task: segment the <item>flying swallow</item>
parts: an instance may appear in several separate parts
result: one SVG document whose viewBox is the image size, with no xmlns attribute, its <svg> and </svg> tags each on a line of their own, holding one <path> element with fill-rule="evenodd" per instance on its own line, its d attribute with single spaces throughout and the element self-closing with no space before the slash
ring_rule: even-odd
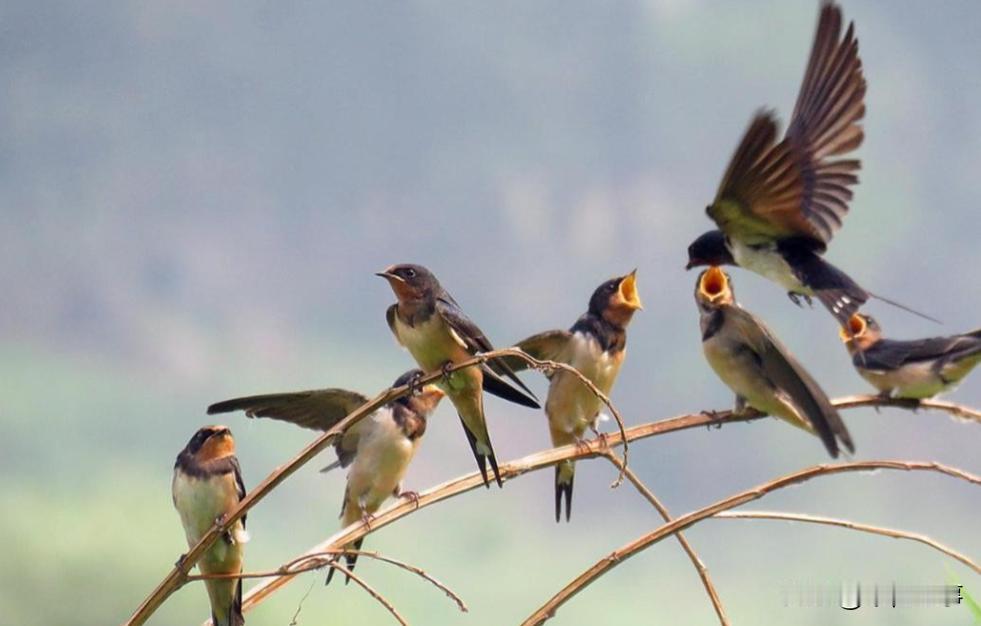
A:
<svg viewBox="0 0 981 626">
<path fill-rule="evenodd" d="M 228 428 L 224 426 L 205 426 L 198 430 L 177 457 L 172 485 L 173 502 L 180 516 L 189 547 L 193 546 L 246 495 L 238 461 L 235 455 L 235 442 Z M 211 545 L 196 564 L 203 574 L 237 574 L 242 572 L 244 547 L 249 538 L 245 530 L 246 519 L 244 515 L 220 538 Z M 213 626 L 240 626 L 245 623 L 242 611 L 242 579 L 214 579 L 205 581 L 210 600 Z"/>
<path fill-rule="evenodd" d="M 695 299 L 699 310 L 703 350 L 707 360 L 720 379 L 736 393 L 735 413 L 743 413 L 747 404 L 764 413 L 778 417 L 820 437 L 832 457 L 838 457 L 839 442 L 854 453 L 852 440 L 838 413 L 820 387 L 764 324 L 736 303 L 728 275 L 715 265 L 700 274 L 695 286 Z"/>
<path fill-rule="evenodd" d="M 595 289 L 589 301 L 588 310 L 567 330 L 551 330 L 530 337 L 515 345 L 534 358 L 565 363 L 575 368 L 608 396 L 617 377 L 626 354 L 626 329 L 635 311 L 642 308 L 636 285 L 636 270 L 626 275 L 608 280 Z M 557 370 L 550 377 L 550 385 L 545 407 L 553 445 L 558 446 L 581 442 L 587 428 L 594 429 L 603 402 L 576 377 L 567 371 Z M 575 466 L 571 459 L 555 466 L 555 518 L 560 522 L 564 499 L 566 521 L 570 518 Z M 509 357 L 505 362 L 516 371 L 527 367 L 527 362 Z"/>
<path fill-rule="evenodd" d="M 414 492 L 403 492 L 401 483 L 425 432 L 427 419 L 443 396 L 443 391 L 435 385 L 426 385 L 416 394 L 400 397 L 356 423 L 335 440 L 334 447 L 338 460 L 323 471 L 338 467 L 349 467 L 346 488 L 341 510 L 342 528 L 360 520 L 368 522 L 388 497 L 415 496 Z M 368 402 L 369 398 L 359 393 L 342 389 L 324 389 L 298 392 L 243 397 L 214 404 L 207 409 L 209 414 L 243 410 L 248 417 L 265 417 L 293 423 L 302 427 L 320 431 L 328 430 L 357 408 Z M 419 370 L 409 370 L 392 384 L 396 387 L 408 384 L 423 373 Z M 346 558 L 348 569 L 353 570 L 357 560 L 357 554 L 348 554 Z M 361 537 L 349 547 L 359 551 L 363 542 Z M 334 570 L 330 568 L 327 579 L 329 583 Z"/>
<path fill-rule="evenodd" d="M 493 351 L 493 346 L 480 329 L 465 315 L 460 307 L 429 270 L 419 265 L 401 264 L 392 266 L 377 274 L 388 281 L 397 298 L 397 303 L 388 308 L 386 315 L 389 326 L 399 343 L 406 348 L 424 371 L 431 372 L 471 359 L 476 353 Z M 481 389 L 505 399 L 532 408 L 541 408 L 536 398 L 507 365 L 499 360 L 479 367 L 472 367 L 448 373 L 440 384 L 456 408 L 486 486 L 490 486 L 486 467 L 489 462 L 498 486 L 502 485 L 496 458 L 486 425 Z M 506 375 L 522 389 L 515 389 L 501 377 Z"/>
<path fill-rule="evenodd" d="M 864 116 L 866 86 L 852 22 L 842 38 L 842 15 L 839 7 L 826 0 L 821 8 L 815 39 L 790 124 L 782 140 L 778 141 L 778 122 L 772 110 L 761 110 L 754 116 L 728 166 L 713 202 L 706 210 L 719 229 L 704 233 L 688 247 L 688 266 L 734 264 L 757 273 L 785 287 L 794 303 L 816 296 L 842 325 L 872 295 L 821 256 L 847 213 L 860 166 L 860 160 L 837 158 L 858 148 L 863 140 L 863 130 L 859 123 Z"/>
<path fill-rule="evenodd" d="M 872 317 L 862 314 L 855 314 L 850 319 L 847 327 L 841 329 L 840 334 L 852 358 L 854 366 L 861 376 L 879 390 L 883 397 L 895 396 L 903 398 L 922 399 L 929 398 L 955 387 L 981 360 L 981 329 L 959 335 L 911 340 L 898 340 L 884 339 L 879 325 Z"/>
</svg>

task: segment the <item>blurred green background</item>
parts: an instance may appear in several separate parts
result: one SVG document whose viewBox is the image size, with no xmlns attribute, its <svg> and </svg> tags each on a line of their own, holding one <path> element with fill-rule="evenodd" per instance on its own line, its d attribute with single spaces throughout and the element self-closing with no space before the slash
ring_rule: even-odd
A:
<svg viewBox="0 0 981 626">
<path fill-rule="evenodd" d="M 686 243 L 711 225 L 702 212 L 753 109 L 768 104 L 789 115 L 813 36 L 816 2 L 751 2 L 505 3 L 111 2 L 81 4 L 13 0 L 0 7 L 0 288 L 5 296 L 0 311 L 0 547 L 0 621 L 9 624 L 111 624 L 123 621 L 186 548 L 169 492 L 173 458 L 205 417 L 206 404 L 235 395 L 334 385 L 374 393 L 411 365 L 383 323 L 391 290 L 371 273 L 395 261 L 427 264 L 498 345 L 575 321 L 598 282 L 636 267 L 645 308 L 630 327 L 630 351 L 613 398 L 632 424 L 693 410 L 729 407 L 732 398 L 701 358 L 691 274 L 683 271 Z M 912 337 L 971 329 L 980 325 L 978 179 L 981 168 L 981 4 L 846 1 L 845 18 L 856 20 L 869 86 L 862 183 L 829 258 L 871 289 L 943 318 L 943 328 L 875 302 L 869 307 L 892 337 Z M 580 466 L 571 525 L 553 523 L 551 470 L 430 508 L 368 538 L 366 546 L 422 566 L 457 590 L 472 607 L 468 615 L 409 574 L 366 561 L 359 568 L 415 624 L 515 624 L 597 558 L 658 524 L 654 511 L 628 486 L 610 491 L 611 468 L 593 461 Z M 828 528 L 761 521 L 709 521 L 689 531 L 735 624 L 967 624 L 966 608 L 826 610 L 782 607 L 780 588 L 798 581 L 941 584 L 951 572 L 978 597 L 981 577 L 920 545 Z M 659 437 L 633 446 L 631 464 L 675 513 L 682 513 L 782 473 L 828 460 L 819 441 L 771 420 Z M 838 516 L 926 533 L 972 556 L 981 553 L 977 488 L 935 475 L 881 473 L 828 478 L 775 494 L 755 507 Z M 675 542 L 665 542 L 618 568 L 560 611 L 554 624 L 711 624 L 716 621 L 696 574 Z M 317 474 L 327 454 L 294 477 L 250 514 L 249 569 L 272 568 L 336 530 L 344 476 Z M 935 459 L 978 472 L 979 430 L 939 414 L 863 410 L 845 414 L 861 458 Z M 833 395 L 864 392 L 825 310 L 797 310 L 777 286 L 738 270 L 732 272 L 742 304 L 764 316 Z M 305 594 L 298 624 L 390 624 L 384 610 L 353 586 L 322 587 L 320 575 L 302 578 L 246 617 L 250 625 L 287 624 Z M 455 415 L 447 403 L 436 413 L 406 485 L 418 490 L 474 469 Z M 312 438 L 308 432 L 231 414 L 247 485 L 252 486 Z M 499 457 L 509 460 L 549 445 L 543 415 L 490 399 L 488 412 Z M 208 614 L 204 589 L 189 585 L 165 604 L 151 624 L 196 624 Z M 981 406 L 981 375 L 976 374 L 951 398 Z"/>
</svg>

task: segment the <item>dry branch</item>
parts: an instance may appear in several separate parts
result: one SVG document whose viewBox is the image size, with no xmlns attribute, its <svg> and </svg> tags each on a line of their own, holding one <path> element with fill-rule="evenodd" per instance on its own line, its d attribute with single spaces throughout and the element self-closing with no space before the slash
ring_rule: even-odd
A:
<svg viewBox="0 0 981 626">
<path fill-rule="evenodd" d="M 347 527 L 308 550 L 305 554 L 321 552 L 345 545 L 420 508 L 454 497 L 483 485 L 479 474 L 472 473 L 443 483 L 421 493 L 418 504 L 408 501 L 398 502 L 374 517 L 370 529 L 359 523 Z M 702 412 L 677 416 L 628 428 L 623 433 L 608 434 L 606 444 L 611 448 L 620 444 L 621 440 L 633 441 L 688 429 L 761 419 L 762 415 L 750 413 L 735 416 L 727 410 L 712 414 Z M 591 458 L 603 453 L 601 441 L 587 440 L 585 446 L 572 445 L 540 451 L 501 466 L 502 481 L 551 466 L 561 461 Z M 258 605 L 293 579 L 293 574 L 262 581 L 247 592 L 243 600 L 243 610 L 247 611 Z M 883 406 L 911 409 L 910 403 L 873 395 L 844 397 L 833 402 L 836 407 L 842 409 Z M 968 415 L 974 410 L 963 406 L 945 402 L 925 401 L 918 408 L 939 410 L 957 415 Z"/>
<path fill-rule="evenodd" d="M 726 614 L 720 598 L 708 573 L 707 567 L 682 533 L 678 531 L 676 538 L 693 564 L 713 605 L 722 626 L 729 626 L 730 622 Z M 607 450 L 603 456 L 616 466 L 634 486 L 652 505 L 666 522 L 671 522 L 672 518 L 667 508 L 631 469 L 627 468 L 615 453 L 611 450 Z"/>
<path fill-rule="evenodd" d="M 899 539 L 905 539 L 922 543 L 939 551 L 961 562 L 981 575 L 981 567 L 976 563 L 966 556 L 936 541 L 925 535 L 896 529 L 874 526 L 841 519 L 795 513 L 760 511 L 724 511 L 712 516 L 718 519 L 763 519 L 810 523 L 835 526 L 868 533 Z"/>
<path fill-rule="evenodd" d="M 876 460 L 815 466 L 786 475 L 753 488 L 733 495 L 708 506 L 683 515 L 636 539 L 609 554 L 577 577 L 525 620 L 521 626 L 537 626 L 554 616 L 556 610 L 598 578 L 624 561 L 669 536 L 687 528 L 700 521 L 721 512 L 760 498 L 770 492 L 807 481 L 815 477 L 840 473 L 884 469 L 911 471 L 933 471 L 981 485 L 981 478 L 959 469 L 933 462 L 924 462 L 893 460 Z"/>
</svg>

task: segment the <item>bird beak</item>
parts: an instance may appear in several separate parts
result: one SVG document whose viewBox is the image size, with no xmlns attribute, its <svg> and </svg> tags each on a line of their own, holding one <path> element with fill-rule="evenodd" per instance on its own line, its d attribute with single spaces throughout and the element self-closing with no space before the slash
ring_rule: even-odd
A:
<svg viewBox="0 0 981 626">
<path fill-rule="evenodd" d="M 406 282 L 403 278 L 392 272 L 393 267 L 390 267 L 380 272 L 376 272 L 375 275 L 379 276 L 391 281 Z"/>
<path fill-rule="evenodd" d="M 725 298 L 729 291 L 728 279 L 723 271 L 717 266 L 711 266 L 702 276 L 699 286 L 699 291 L 702 296 L 710 302 L 715 303 Z"/>
<path fill-rule="evenodd" d="M 636 268 L 623 278 L 619 285 L 619 295 L 622 302 L 631 309 L 636 310 L 642 310 L 643 306 L 638 293 L 636 283 Z"/>
<path fill-rule="evenodd" d="M 686 271 L 691 269 L 697 265 L 697 261 L 693 259 L 689 260 L 685 267 Z"/>
<path fill-rule="evenodd" d="M 846 326 L 840 327 L 839 334 L 843 343 L 850 343 L 865 332 L 867 325 L 863 317 L 858 314 L 853 314 L 849 319 Z"/>
</svg>

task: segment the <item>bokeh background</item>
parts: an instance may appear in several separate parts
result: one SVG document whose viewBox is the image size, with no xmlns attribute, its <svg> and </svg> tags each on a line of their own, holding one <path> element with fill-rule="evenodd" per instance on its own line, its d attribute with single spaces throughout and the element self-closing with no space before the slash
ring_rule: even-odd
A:
<svg viewBox="0 0 981 626">
<path fill-rule="evenodd" d="M 153 2 L 62 3 L 9 1 L 0 8 L 0 391 L 0 563 L 0 604 L 4 624 L 109 624 L 123 621 L 186 548 L 169 493 L 173 458 L 206 417 L 207 404 L 235 395 L 334 385 L 375 393 L 411 365 L 383 322 L 391 290 L 371 273 L 395 261 L 427 264 L 498 345 L 575 321 L 598 282 L 636 267 L 646 308 L 631 325 L 628 360 L 612 397 L 632 424 L 693 410 L 729 407 L 732 397 L 703 361 L 684 247 L 711 224 L 702 213 L 753 110 L 766 104 L 789 116 L 813 34 L 817 3 L 774 0 L 734 3 L 658 0 L 625 3 Z M 856 20 L 869 86 L 862 178 L 849 218 L 828 255 L 864 285 L 944 319 L 942 328 L 874 301 L 869 308 L 891 336 L 911 337 L 973 329 L 980 324 L 978 173 L 981 169 L 981 4 L 846 1 L 845 17 Z M 553 523 L 551 470 L 430 508 L 369 537 L 366 546 L 422 566 L 461 593 L 472 609 L 463 616 L 441 594 L 403 572 L 363 561 L 361 572 L 416 624 L 515 624 L 594 560 L 660 523 L 654 511 L 628 486 L 611 491 L 612 468 L 593 461 L 579 467 L 572 524 Z M 826 610 L 782 607 L 780 588 L 798 581 L 939 584 L 956 579 L 981 596 L 981 577 L 922 546 L 834 529 L 763 521 L 709 521 L 689 531 L 736 624 L 967 624 L 966 608 Z M 819 442 L 772 420 L 658 437 L 632 446 L 631 464 L 674 512 L 685 512 L 783 473 L 828 460 Z M 775 494 L 755 507 L 838 516 L 926 533 L 976 558 L 981 550 L 977 488 L 935 475 L 878 474 L 827 478 Z M 676 542 L 665 542 L 620 567 L 560 611 L 555 624 L 712 624 L 716 620 L 697 577 Z M 336 530 L 344 476 L 316 473 L 323 455 L 250 513 L 249 568 L 272 568 Z M 940 414 L 863 410 L 846 413 L 860 458 L 936 459 L 977 473 L 980 430 Z M 779 287 L 735 269 L 739 299 L 771 324 L 834 396 L 868 390 L 852 370 L 827 312 L 794 308 Z M 390 623 L 385 611 L 360 591 L 310 574 L 246 617 L 252 625 L 288 624 L 302 601 L 298 624 Z M 253 485 L 313 437 L 288 425 L 229 416 L 248 485 Z M 474 469 L 456 417 L 447 403 L 435 415 L 407 484 L 417 490 Z M 500 458 L 512 459 L 548 446 L 544 416 L 491 399 L 487 411 Z M 208 615 L 204 589 L 189 585 L 165 604 L 151 624 L 196 623 Z M 951 398 L 981 406 L 981 375 L 976 374 Z"/>
</svg>

